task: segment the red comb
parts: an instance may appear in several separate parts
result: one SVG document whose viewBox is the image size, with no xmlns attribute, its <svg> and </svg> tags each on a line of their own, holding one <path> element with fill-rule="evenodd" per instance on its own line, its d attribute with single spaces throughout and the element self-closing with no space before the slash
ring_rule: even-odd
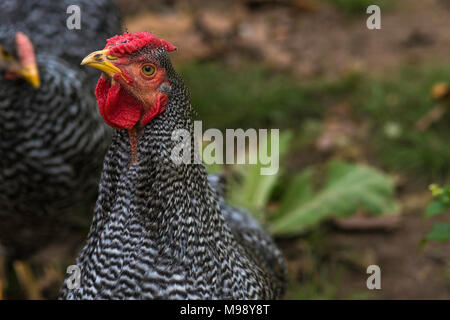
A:
<svg viewBox="0 0 450 320">
<path fill-rule="evenodd" d="M 32 44 L 30 40 L 25 34 L 21 32 L 17 32 L 16 35 L 16 45 L 20 62 L 23 66 L 31 65 L 36 63 L 34 49 Z"/>
<path fill-rule="evenodd" d="M 176 47 L 164 40 L 157 37 L 153 34 L 148 32 L 139 32 L 135 33 L 125 33 L 122 35 L 117 35 L 107 40 L 107 45 L 106 43 L 105 49 L 109 49 L 109 54 L 117 56 L 120 56 L 132 53 L 144 47 L 149 46 L 153 49 L 162 47 L 168 52 L 176 50 Z"/>
</svg>

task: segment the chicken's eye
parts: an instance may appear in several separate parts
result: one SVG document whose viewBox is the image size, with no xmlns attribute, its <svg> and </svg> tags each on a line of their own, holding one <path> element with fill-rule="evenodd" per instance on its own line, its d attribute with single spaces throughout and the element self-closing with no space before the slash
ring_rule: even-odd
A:
<svg viewBox="0 0 450 320">
<path fill-rule="evenodd" d="M 156 67 L 150 64 L 145 64 L 147 65 L 142 66 L 141 71 L 145 77 L 151 77 L 155 75 L 156 71 Z"/>
</svg>

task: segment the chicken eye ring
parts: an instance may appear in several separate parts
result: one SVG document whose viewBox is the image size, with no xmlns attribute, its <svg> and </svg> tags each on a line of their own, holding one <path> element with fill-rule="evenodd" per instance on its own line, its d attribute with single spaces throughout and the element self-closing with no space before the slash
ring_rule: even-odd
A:
<svg viewBox="0 0 450 320">
<path fill-rule="evenodd" d="M 156 72 L 156 68 L 154 65 L 150 64 L 144 64 L 141 68 L 141 72 L 144 76 L 144 77 L 148 78 L 152 78 L 155 76 Z"/>
</svg>

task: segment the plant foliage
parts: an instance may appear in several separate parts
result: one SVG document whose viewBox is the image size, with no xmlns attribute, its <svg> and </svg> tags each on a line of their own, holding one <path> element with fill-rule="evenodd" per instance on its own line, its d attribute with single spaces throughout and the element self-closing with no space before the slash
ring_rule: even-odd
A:
<svg viewBox="0 0 450 320">
<path fill-rule="evenodd" d="M 399 212 L 399 206 L 394 197 L 395 193 L 393 180 L 385 174 L 374 168 L 363 165 L 346 163 L 341 161 L 333 160 L 326 165 L 326 178 L 321 188 L 315 189 L 316 179 L 320 172 L 317 168 L 310 167 L 288 178 L 288 184 L 274 212 L 269 213 L 267 205 L 272 198 L 273 192 L 278 183 L 281 174 L 289 175 L 282 167 L 276 175 L 268 176 L 260 175 L 261 164 L 240 166 L 236 169 L 242 178 L 238 181 L 233 181 L 230 186 L 229 199 L 232 204 L 248 209 L 260 220 L 267 223 L 273 234 L 280 236 L 296 235 L 313 227 L 330 218 L 346 217 L 360 211 L 375 215 L 388 214 L 394 214 Z M 289 149 L 291 134 L 282 134 L 279 141 L 280 163 Z"/>
<path fill-rule="evenodd" d="M 433 196 L 433 200 L 428 206 L 425 212 L 425 217 L 429 218 L 435 216 L 440 215 L 444 213 L 449 209 L 450 205 L 450 187 L 448 186 L 441 187 L 436 184 L 432 184 L 430 187 L 431 192 Z M 440 242 L 445 242 L 450 240 L 450 223 L 437 223 L 433 225 L 433 226 L 431 231 L 427 234 L 423 240 L 424 243 L 429 240 Z"/>
</svg>

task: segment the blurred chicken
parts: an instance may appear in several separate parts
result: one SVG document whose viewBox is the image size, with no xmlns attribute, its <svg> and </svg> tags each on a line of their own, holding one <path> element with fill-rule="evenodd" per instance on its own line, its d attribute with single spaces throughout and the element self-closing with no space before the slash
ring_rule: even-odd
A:
<svg viewBox="0 0 450 320">
<path fill-rule="evenodd" d="M 12 0 L 1 0 L 0 5 L 0 243 L 10 258 L 23 259 L 30 255 L 66 230 L 61 223 L 65 213 L 80 202 L 95 198 L 97 175 L 109 141 L 110 133 L 98 114 L 91 85 L 91 74 L 78 66 L 83 54 L 101 44 L 105 38 L 120 31 L 119 17 L 115 5 L 109 1 L 66 0 L 62 1 Z M 65 24 L 69 15 L 66 9 L 71 5 L 78 5 L 81 10 L 81 30 L 69 30 Z"/>
</svg>

